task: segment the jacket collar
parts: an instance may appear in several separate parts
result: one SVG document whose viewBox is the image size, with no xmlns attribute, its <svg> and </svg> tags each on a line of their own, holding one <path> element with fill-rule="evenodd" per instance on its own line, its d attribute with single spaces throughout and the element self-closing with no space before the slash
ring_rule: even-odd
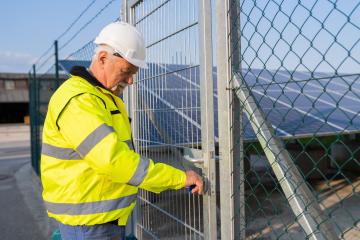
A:
<svg viewBox="0 0 360 240">
<path fill-rule="evenodd" d="M 70 74 L 76 76 L 80 77 L 84 79 L 94 86 L 96 87 L 100 87 L 104 89 L 107 89 L 104 85 L 93 76 L 85 67 L 81 66 L 75 66 L 70 70 Z"/>
</svg>

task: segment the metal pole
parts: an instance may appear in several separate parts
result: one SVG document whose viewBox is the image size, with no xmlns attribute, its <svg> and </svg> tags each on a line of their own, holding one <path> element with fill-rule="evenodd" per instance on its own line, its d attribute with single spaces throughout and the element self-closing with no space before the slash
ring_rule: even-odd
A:
<svg viewBox="0 0 360 240">
<path fill-rule="evenodd" d="M 133 138 L 138 136 L 138 128 L 137 130 L 138 123 L 136 113 L 136 93 L 137 85 L 136 80 L 133 85 L 134 86 L 128 87 L 128 88 L 126 93 L 124 97 L 126 97 L 128 113 L 129 115 L 132 120 L 131 129 L 132 127 L 132 134 Z M 131 215 L 130 220 L 130 229 L 131 233 L 137 237 L 137 220 L 139 207 L 138 205 L 139 201 L 138 201 Z M 128 1 L 126 0 L 123 2 L 127 5 L 125 7 L 124 5 L 125 11 L 126 21 L 134 25 L 134 20 L 135 16 L 134 11 L 134 7 L 128 5 Z M 134 140 L 134 144 L 136 145 L 136 143 Z M 137 145 L 133 147 L 137 148 Z"/>
<path fill-rule="evenodd" d="M 34 88 L 33 95 L 33 102 L 34 124 L 34 141 L 33 143 L 35 144 L 34 151 L 34 156 L 33 161 L 35 170 L 38 175 L 40 175 L 40 163 L 39 165 L 40 157 L 40 150 L 39 125 L 38 110 L 39 100 L 38 95 L 39 97 L 38 81 L 36 75 L 36 67 L 34 63 L 33 65 L 33 90 Z"/>
<path fill-rule="evenodd" d="M 233 155 L 230 150 L 232 149 L 233 143 L 233 137 L 231 128 L 232 124 L 231 122 L 232 118 L 231 110 L 230 106 L 233 98 L 232 91 L 226 90 L 230 88 L 230 67 L 228 59 L 229 59 L 229 47 L 228 38 L 229 34 L 228 17 L 228 1 L 220 0 L 216 0 L 216 23 L 217 67 L 218 100 L 218 111 L 219 133 L 219 150 L 220 194 L 221 229 L 221 239 L 235 239 L 236 234 L 235 233 L 234 205 L 233 190 Z"/>
<path fill-rule="evenodd" d="M 233 181 L 232 185 L 234 210 L 233 216 L 234 232 L 234 239 L 245 239 L 246 222 L 245 213 L 245 180 L 244 157 L 244 149 L 243 144 L 244 134 L 242 122 L 242 107 L 238 98 L 232 93 L 233 98 L 232 99 L 232 133 L 233 137 L 232 146 L 232 154 L 233 158 L 232 169 Z"/>
<path fill-rule="evenodd" d="M 123 100 L 124 102 L 130 118 L 132 118 L 131 113 L 131 108 L 130 93 L 130 89 L 129 87 L 125 89 L 123 93 Z M 120 12 L 120 16 L 122 21 L 129 22 L 128 12 L 129 10 L 128 4 L 128 0 L 124 0 L 122 3 L 121 11 Z"/>
<path fill-rule="evenodd" d="M 128 0 L 126 0 L 122 2 L 122 5 L 120 9 L 120 17 L 121 21 L 129 22 L 128 21 Z"/>
<path fill-rule="evenodd" d="M 34 132 L 35 134 L 34 123 L 34 119 L 35 115 L 33 109 L 34 111 L 34 95 L 33 93 L 34 89 L 33 84 L 34 86 L 33 79 L 34 81 L 31 71 L 29 71 L 28 78 L 29 99 L 29 107 L 30 125 L 30 131 L 31 149 L 31 160 L 32 166 L 34 169 L 35 157 L 35 141 L 34 136 L 35 138 Z"/>
<path fill-rule="evenodd" d="M 233 139 L 231 148 L 233 160 L 232 164 L 233 182 L 233 197 L 234 211 L 233 215 L 234 217 L 233 221 L 234 227 L 234 239 L 245 239 L 246 234 L 245 195 L 245 176 L 243 146 L 244 133 L 242 127 L 242 117 L 243 113 L 242 109 L 242 105 L 234 92 L 231 93 L 232 101 L 231 105 L 232 117 L 232 135 Z M 229 1 L 229 14 L 228 23 L 230 34 L 230 45 L 228 49 L 231 54 L 231 59 L 230 72 L 241 72 L 241 49 L 240 42 L 241 44 L 240 31 L 240 5 L 239 1 Z M 234 83 L 230 83 L 231 87 Z"/>
<path fill-rule="evenodd" d="M 211 17 L 211 2 L 206 0 L 201 0 L 199 6 L 199 34 L 200 42 L 199 40 L 200 58 L 200 80 L 201 126 L 201 137 L 204 165 L 203 172 L 208 180 L 208 191 L 204 194 L 203 201 L 204 231 L 204 239 L 217 239 L 216 198 L 216 166 L 215 162 L 214 131 L 214 111 L 213 100 L 214 96 L 212 70 L 212 40 Z"/>
<path fill-rule="evenodd" d="M 297 220 L 306 233 L 308 239 L 321 240 L 327 240 L 338 239 L 330 220 L 322 211 L 311 191 L 307 186 L 305 181 L 302 177 L 288 152 L 277 138 L 271 126 L 266 120 L 264 114 L 257 104 L 255 99 L 249 89 L 246 83 L 238 72 L 235 75 L 234 87 L 237 89 L 236 93 L 244 107 L 244 109 L 258 139 L 277 178 L 292 209 L 295 215 Z"/>
<path fill-rule="evenodd" d="M 58 42 L 56 39 L 54 43 L 55 53 L 55 87 L 54 91 L 60 86 L 59 71 L 59 55 Z"/>
</svg>

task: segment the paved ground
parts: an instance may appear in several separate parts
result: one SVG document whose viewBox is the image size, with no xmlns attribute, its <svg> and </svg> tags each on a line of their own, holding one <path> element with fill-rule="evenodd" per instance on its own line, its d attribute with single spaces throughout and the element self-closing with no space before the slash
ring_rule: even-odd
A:
<svg viewBox="0 0 360 240">
<path fill-rule="evenodd" d="M 30 150 L 29 127 L 25 125 L 0 125 L 0 204 L 1 208 L 0 221 L 0 240 L 20 240 L 24 239 L 29 240 L 36 240 L 49 239 L 49 235 L 53 229 L 52 223 L 47 217 L 41 201 L 39 183 L 33 175 L 30 165 Z"/>
</svg>

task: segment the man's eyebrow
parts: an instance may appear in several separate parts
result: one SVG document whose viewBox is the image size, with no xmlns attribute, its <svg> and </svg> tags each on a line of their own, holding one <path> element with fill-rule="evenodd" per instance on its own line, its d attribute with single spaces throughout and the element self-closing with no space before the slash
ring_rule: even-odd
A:
<svg viewBox="0 0 360 240">
<path fill-rule="evenodd" d="M 132 68 L 128 67 L 130 68 L 124 68 L 122 71 L 122 72 L 127 73 L 136 74 L 138 70 L 138 68 Z"/>
<path fill-rule="evenodd" d="M 136 68 L 132 68 L 131 71 L 133 74 L 136 74 L 139 69 L 140 68 L 134 67 Z"/>
</svg>

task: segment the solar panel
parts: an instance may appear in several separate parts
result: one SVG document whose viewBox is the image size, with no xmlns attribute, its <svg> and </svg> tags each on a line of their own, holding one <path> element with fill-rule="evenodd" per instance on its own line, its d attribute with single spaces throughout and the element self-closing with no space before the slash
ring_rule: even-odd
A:
<svg viewBox="0 0 360 240">
<path fill-rule="evenodd" d="M 294 138 L 310 136 L 334 135 L 341 133 L 349 133 L 358 132 L 360 128 L 360 117 L 358 111 L 360 100 L 360 82 L 358 76 L 347 75 L 335 77 L 327 73 L 317 73 L 277 71 L 272 71 L 257 69 L 249 69 L 243 71 L 242 75 L 266 117 L 273 127 L 277 136 L 285 138 Z M 141 143 L 149 146 L 167 143 L 181 145 L 191 142 L 201 142 L 201 131 L 199 65 L 192 66 L 169 64 L 157 64 L 149 63 L 149 70 L 141 70 L 143 80 L 138 83 L 138 100 L 138 104 L 147 104 L 141 108 L 147 109 L 146 114 L 142 114 L 142 122 L 147 121 L 147 130 L 139 126 L 139 130 L 144 138 Z M 91 61 L 62 60 L 58 62 L 67 73 L 73 66 L 78 65 L 89 67 Z M 215 120 L 215 136 L 218 137 L 216 77 L 216 68 L 213 68 Z M 245 140 L 255 140 L 256 136 L 247 119 L 243 116 L 244 122 Z M 186 102 L 191 103 L 192 109 L 186 109 Z M 158 84 L 153 84 L 155 80 Z"/>
<path fill-rule="evenodd" d="M 268 72 L 257 70 L 253 70 L 253 76 L 249 76 L 245 79 L 248 83 L 257 100 L 270 121 L 278 130 L 278 135 L 283 136 L 297 137 L 316 134 L 317 135 L 325 135 L 340 133 L 349 133 L 359 131 L 360 127 L 360 119 L 357 107 L 359 99 L 353 96 L 355 90 L 350 90 L 349 85 L 342 83 L 343 79 L 348 79 L 345 77 L 334 77 L 326 73 L 315 73 L 312 75 L 322 76 L 322 79 L 305 79 L 309 77 L 307 73 L 299 72 L 289 73 L 284 71 L 272 72 Z M 355 79 L 350 81 L 357 81 Z"/>
<path fill-rule="evenodd" d="M 245 79 L 266 117 L 273 127 L 277 136 L 288 138 L 292 138 L 312 136 L 333 135 L 340 133 L 354 133 L 359 131 L 360 127 L 360 119 L 357 109 L 359 98 L 355 95 L 358 89 L 350 90 L 347 84 L 341 81 L 349 82 L 348 84 L 356 87 L 360 85 L 357 81 L 357 77 L 334 77 L 327 73 L 314 73 L 310 74 L 305 72 L 267 71 L 256 69 L 244 71 Z M 189 66 L 171 65 L 167 67 L 169 72 L 166 76 L 167 92 L 161 96 L 163 102 L 172 103 L 167 108 L 174 109 L 181 108 L 181 101 L 188 101 L 191 97 L 192 105 L 200 107 L 200 99 L 198 79 L 199 79 L 199 71 L 191 72 L 187 71 L 183 73 L 180 69 L 188 69 Z M 244 116 L 244 128 L 246 140 L 255 140 L 256 136 L 249 123 Z M 191 118 L 196 123 L 186 120 L 186 124 L 191 124 L 200 129 L 200 111 L 196 111 L 196 116 L 187 114 L 184 110 L 181 114 Z M 182 86 L 191 80 L 196 89 L 191 94 L 176 87 Z M 217 110 L 217 94 L 214 90 L 215 116 L 215 135 L 218 136 Z M 182 128 L 175 122 L 165 115 L 161 117 L 165 120 L 166 124 Z M 143 84 L 145 89 L 151 89 L 151 84 Z M 214 69 L 214 79 L 216 79 L 216 69 Z M 176 75 L 172 74 L 171 70 L 176 71 Z M 151 90 L 144 90 L 145 94 Z M 187 135 L 183 128 L 180 132 L 184 132 Z M 156 76 L 156 72 L 151 73 Z M 186 138 L 181 140 L 186 142 Z M 200 135 L 199 131 L 196 136 Z M 315 79 L 321 77 L 321 79 Z"/>
</svg>

